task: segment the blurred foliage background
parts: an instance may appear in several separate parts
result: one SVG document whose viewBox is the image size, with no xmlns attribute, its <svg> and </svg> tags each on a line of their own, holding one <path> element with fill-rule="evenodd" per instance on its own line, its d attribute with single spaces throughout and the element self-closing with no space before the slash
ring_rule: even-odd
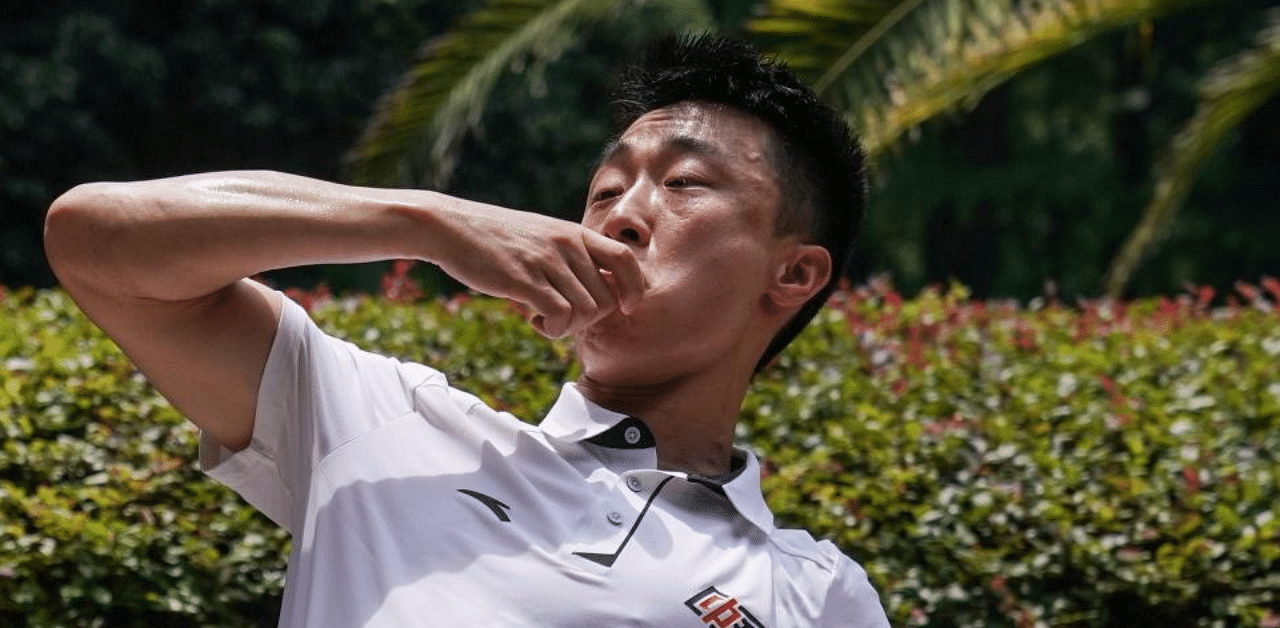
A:
<svg viewBox="0 0 1280 628">
<path fill-rule="evenodd" d="M 1280 30 L 1273 0 L 487 0 L 186 0 L 63 1 L 7 4 L 0 14 L 0 285 L 52 285 L 39 242 L 43 213 L 55 196 L 80 181 L 158 177 L 212 169 L 269 168 L 349 182 L 436 187 L 462 196 L 576 219 L 591 165 L 609 129 L 609 78 L 653 36 L 677 30 L 719 30 L 744 36 L 790 62 L 862 131 L 877 159 L 866 236 L 849 273 L 856 282 L 886 271 L 906 293 L 957 278 L 981 297 L 1103 294 L 1109 269 L 1129 263 L 1110 291 L 1131 296 L 1179 291 L 1188 282 L 1218 286 L 1280 272 L 1280 216 L 1274 198 L 1280 174 Z M 382 268 L 325 268 L 277 273 L 281 284 L 374 289 Z"/>
<path fill-rule="evenodd" d="M 1042 298 L 1025 307 L 1007 300 L 976 301 L 959 285 L 905 299 L 884 281 L 841 293 L 758 380 L 745 402 L 737 436 L 762 456 L 762 487 L 780 523 L 831 540 L 865 566 L 895 626 L 937 628 L 1274 628 L 1280 624 L 1280 392 L 1273 368 L 1280 355 L 1280 279 L 1235 288 L 1233 305 L 1212 308 L 1210 292 L 1124 301 L 1092 300 L 1070 306 Z M 289 545 L 286 533 L 196 468 L 195 432 L 60 290 L 0 290 L 0 587 L 0 625 L 15 628 L 275 626 Z M 413 290 L 354 297 L 290 290 L 326 331 L 378 353 L 437 366 L 459 387 L 522 418 L 542 417 L 562 382 L 576 375 L 570 343 L 538 337 L 516 307 L 492 298 L 409 299 Z"/>
</svg>

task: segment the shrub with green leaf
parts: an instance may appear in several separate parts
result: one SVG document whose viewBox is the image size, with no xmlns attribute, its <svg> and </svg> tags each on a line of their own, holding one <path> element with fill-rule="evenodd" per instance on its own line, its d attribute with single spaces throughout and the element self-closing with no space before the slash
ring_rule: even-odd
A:
<svg viewBox="0 0 1280 628">
<path fill-rule="evenodd" d="M 754 385 L 745 405 L 739 435 L 764 457 L 766 494 L 781 522 L 831 539 L 866 566 L 895 626 L 974 627 L 1093 626 L 1280 627 L 1280 311 L 1280 283 L 1267 278 L 1260 287 L 1245 284 L 1215 307 L 1208 292 L 1130 302 L 974 302 L 958 287 L 905 300 L 885 284 L 846 290 Z M 59 290 L 0 292 L 0 626 L 274 626 L 288 545 L 287 535 L 195 469 L 195 433 Z M 321 292 L 295 293 L 325 329 L 371 350 L 435 365 L 493 405 L 536 420 L 554 400 L 561 382 L 574 376 L 570 344 L 538 338 L 515 307 L 493 299 L 464 297 L 413 303 L 401 268 L 381 297 L 332 298 Z"/>
</svg>

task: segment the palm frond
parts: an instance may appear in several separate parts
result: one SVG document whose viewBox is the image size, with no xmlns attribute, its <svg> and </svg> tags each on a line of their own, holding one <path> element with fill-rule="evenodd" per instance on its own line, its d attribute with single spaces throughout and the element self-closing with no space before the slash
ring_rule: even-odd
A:
<svg viewBox="0 0 1280 628">
<path fill-rule="evenodd" d="M 774 0 L 767 17 L 752 23 L 755 31 L 774 38 L 788 32 L 822 32 L 823 40 L 817 52 L 806 56 L 801 44 L 784 41 L 773 48 L 789 63 L 808 72 L 812 80 L 819 55 L 826 58 L 827 67 L 813 81 L 822 98 L 844 113 L 851 125 L 859 131 L 868 151 L 874 154 L 886 148 L 910 128 L 942 112 L 977 101 L 983 94 L 1018 72 L 1105 31 L 1175 11 L 1202 0 L 908 0 L 877 2 L 873 0 Z M 857 20 L 827 17 L 839 13 L 846 4 L 869 8 Z M 840 54 L 830 55 L 832 43 L 843 35 Z M 880 18 L 872 25 L 872 4 L 880 6 Z"/>
<path fill-rule="evenodd" d="M 452 172 L 463 138 L 479 123 L 486 102 L 500 77 L 523 64 L 539 65 L 553 60 L 581 38 L 582 31 L 646 3 L 634 0 L 489 0 L 483 7 L 465 16 L 455 28 L 424 46 L 422 57 L 409 71 L 399 86 L 382 97 L 371 119 L 348 158 L 347 178 L 354 183 L 369 185 L 419 185 L 444 186 Z M 691 18 L 696 24 L 698 3 L 683 2 L 679 9 L 696 14 Z"/>
<path fill-rule="evenodd" d="M 845 55 L 859 47 L 856 43 L 851 47 L 850 42 L 872 42 L 877 38 L 877 32 L 894 23 L 893 14 L 905 14 L 923 0 L 776 0 L 768 5 L 768 13 L 747 23 L 747 29 L 755 40 L 782 59 L 793 71 L 810 85 L 814 85 Z"/>
<path fill-rule="evenodd" d="M 1200 99 L 1195 115 L 1175 135 L 1164 156 L 1156 167 L 1153 196 L 1136 226 L 1113 261 L 1105 280 L 1107 294 L 1116 298 L 1122 294 L 1139 265 L 1166 234 L 1206 161 L 1211 157 L 1227 134 L 1280 90 L 1280 9 L 1270 11 L 1265 27 L 1258 33 L 1254 46 L 1215 65 L 1201 82 Z"/>
</svg>

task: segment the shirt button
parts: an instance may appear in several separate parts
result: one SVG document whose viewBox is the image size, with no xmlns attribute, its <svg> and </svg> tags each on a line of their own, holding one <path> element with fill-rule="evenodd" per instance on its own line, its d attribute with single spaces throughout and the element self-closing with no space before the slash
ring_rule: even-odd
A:
<svg viewBox="0 0 1280 628">
<path fill-rule="evenodd" d="M 633 445 L 637 444 L 640 440 L 642 436 L 640 429 L 635 426 L 628 426 L 624 431 L 624 439 L 628 444 Z"/>
<path fill-rule="evenodd" d="M 643 483 L 638 477 L 634 476 L 628 476 L 626 480 L 626 484 L 628 488 L 635 492 L 640 492 L 644 487 Z"/>
<path fill-rule="evenodd" d="M 624 518 L 621 512 L 616 511 L 612 511 L 608 513 L 607 518 L 609 522 L 615 525 L 622 525 Z"/>
</svg>

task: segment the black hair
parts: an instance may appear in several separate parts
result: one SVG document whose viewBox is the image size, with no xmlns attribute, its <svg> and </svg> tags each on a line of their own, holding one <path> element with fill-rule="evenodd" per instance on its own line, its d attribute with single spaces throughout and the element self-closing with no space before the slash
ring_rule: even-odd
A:
<svg viewBox="0 0 1280 628">
<path fill-rule="evenodd" d="M 825 303 L 843 276 L 862 222 L 866 192 L 864 155 L 855 137 L 836 112 L 818 100 L 817 96 L 780 62 L 765 57 L 747 43 L 723 36 L 703 36 L 665 38 L 651 46 L 643 64 L 624 73 L 615 98 L 615 122 L 622 131 L 645 113 L 682 102 L 699 101 L 728 105 L 766 122 L 776 134 L 783 163 L 777 164 L 780 187 L 784 200 L 775 229 L 779 235 L 800 234 L 829 251 L 833 266 L 830 280 L 776 334 L 754 369 L 759 373 L 798 335 Z"/>
</svg>

